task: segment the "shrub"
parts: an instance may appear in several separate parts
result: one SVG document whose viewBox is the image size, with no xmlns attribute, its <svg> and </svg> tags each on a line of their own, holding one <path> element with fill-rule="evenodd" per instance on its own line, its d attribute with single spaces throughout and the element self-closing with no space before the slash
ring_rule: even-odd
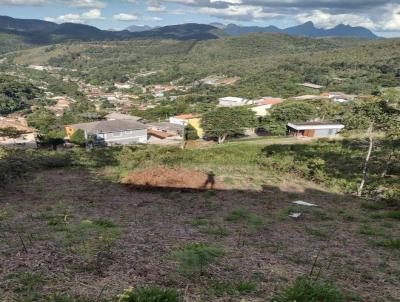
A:
<svg viewBox="0 0 400 302">
<path fill-rule="evenodd" d="M 78 145 L 83 146 L 85 143 L 86 142 L 85 135 L 84 131 L 80 129 L 79 129 L 73 133 L 70 139 L 71 142 Z"/>
<path fill-rule="evenodd" d="M 264 226 L 264 222 L 262 218 L 244 209 L 239 208 L 231 212 L 231 214 L 226 217 L 227 222 L 228 221 L 235 222 L 243 222 L 247 224 L 251 229 L 256 230 L 260 229 Z"/>
<path fill-rule="evenodd" d="M 119 298 L 118 302 L 178 302 L 182 301 L 181 297 L 177 291 L 172 289 L 163 289 L 152 287 L 148 288 L 142 288 L 135 290 L 131 288 L 127 290 L 122 294 L 117 297 Z"/>
<path fill-rule="evenodd" d="M 395 249 L 400 249 L 400 239 L 386 239 L 384 240 L 374 241 L 374 244 L 378 246 L 383 247 Z"/>
<path fill-rule="evenodd" d="M 172 257 L 179 262 L 179 270 L 184 274 L 189 275 L 187 276 L 202 275 L 205 271 L 206 267 L 210 264 L 216 261 L 216 259 L 224 254 L 223 248 L 219 247 L 210 245 L 202 243 L 196 243 L 194 244 L 190 244 L 180 251 L 173 253 Z"/>
<path fill-rule="evenodd" d="M 328 283 L 318 281 L 314 281 L 308 278 L 300 277 L 295 281 L 293 285 L 284 289 L 271 300 L 274 302 L 294 302 L 292 301 L 301 302 L 340 302 L 344 301 L 343 295 L 332 285 Z"/>
<path fill-rule="evenodd" d="M 387 215 L 389 218 L 398 219 L 400 220 L 400 211 L 391 211 L 390 213 L 389 211 Z"/>
</svg>

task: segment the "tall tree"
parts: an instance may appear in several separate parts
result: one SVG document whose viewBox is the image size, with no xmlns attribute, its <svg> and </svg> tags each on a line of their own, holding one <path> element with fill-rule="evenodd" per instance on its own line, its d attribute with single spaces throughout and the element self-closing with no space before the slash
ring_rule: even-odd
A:
<svg viewBox="0 0 400 302">
<path fill-rule="evenodd" d="M 217 138 L 219 144 L 224 143 L 227 137 L 237 135 L 244 134 L 246 129 L 255 127 L 256 123 L 255 113 L 247 107 L 234 107 L 230 108 L 218 108 L 214 110 L 204 114 L 202 121 L 202 126 L 204 130 L 206 137 L 213 138 Z"/>
</svg>

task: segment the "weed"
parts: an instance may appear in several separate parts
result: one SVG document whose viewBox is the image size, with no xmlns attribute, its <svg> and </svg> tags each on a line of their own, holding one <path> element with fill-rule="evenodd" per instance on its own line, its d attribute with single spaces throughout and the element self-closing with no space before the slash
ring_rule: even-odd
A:
<svg viewBox="0 0 400 302">
<path fill-rule="evenodd" d="M 229 281 L 220 281 L 212 280 L 211 282 L 211 286 L 216 296 L 221 296 L 225 294 L 231 295 L 231 296 L 235 295 L 240 294 L 240 295 L 249 294 L 255 291 L 256 289 L 256 284 L 252 282 L 240 280 L 235 282 Z"/>
<path fill-rule="evenodd" d="M 373 241 L 373 242 L 376 246 L 389 248 L 396 249 L 400 249 L 400 239 L 383 239 L 385 240 Z"/>
<path fill-rule="evenodd" d="M 187 246 L 181 250 L 173 253 L 171 257 L 179 262 L 179 271 L 186 275 L 190 276 L 199 275 L 203 275 L 208 265 L 215 262 L 217 258 L 223 255 L 225 253 L 221 247 L 200 243 L 195 243 Z"/>
<path fill-rule="evenodd" d="M 204 230 L 205 233 L 211 235 L 219 236 L 222 237 L 227 236 L 229 235 L 229 231 L 225 228 L 221 227 L 218 227 L 214 228 L 208 228 Z"/>
<path fill-rule="evenodd" d="M 370 210 L 381 210 L 385 208 L 385 205 L 383 203 L 373 202 L 363 202 L 361 205 L 362 208 Z"/>
<path fill-rule="evenodd" d="M 205 226 L 209 224 L 209 221 L 207 219 L 203 218 L 197 218 L 193 219 L 190 223 L 192 226 Z"/>
<path fill-rule="evenodd" d="M 374 228 L 366 224 L 362 224 L 358 229 L 358 233 L 365 235 L 378 236 L 382 236 L 384 235 L 384 231 L 380 229 Z"/>
<path fill-rule="evenodd" d="M 127 290 L 122 294 L 117 297 L 119 298 L 118 302 L 178 302 L 182 301 L 181 297 L 177 291 L 173 289 L 164 289 L 152 287 L 147 288 L 143 288 L 135 289 L 131 288 Z"/>
<path fill-rule="evenodd" d="M 400 211 L 392 211 L 387 213 L 387 217 L 394 219 L 399 219 L 400 221 Z"/>
<path fill-rule="evenodd" d="M 308 227 L 305 227 L 306 232 L 311 235 L 318 237 L 323 238 L 325 239 L 329 237 L 329 232 L 325 230 L 321 229 L 312 228 Z"/>
<path fill-rule="evenodd" d="M 343 302 L 344 298 L 342 294 L 332 285 L 328 283 L 318 281 L 314 281 L 308 278 L 300 277 L 295 281 L 293 285 L 284 289 L 271 300 L 274 302 L 294 302 L 292 301 L 301 302 Z"/>
<path fill-rule="evenodd" d="M 238 208 L 240 209 L 236 209 L 229 214 L 226 218 L 227 221 L 234 222 L 242 222 L 248 225 L 249 228 L 253 230 L 258 230 L 264 227 L 265 223 L 263 219 L 260 217 L 244 209 Z"/>
</svg>

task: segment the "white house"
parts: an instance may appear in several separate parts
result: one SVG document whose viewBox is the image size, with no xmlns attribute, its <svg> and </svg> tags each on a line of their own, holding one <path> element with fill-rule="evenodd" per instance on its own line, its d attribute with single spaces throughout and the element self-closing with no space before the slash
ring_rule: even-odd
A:
<svg viewBox="0 0 400 302">
<path fill-rule="evenodd" d="M 219 106 L 224 107 L 230 107 L 243 106 L 248 104 L 249 100 L 245 99 L 246 98 L 234 97 L 224 97 L 218 99 L 219 103 Z"/>
<path fill-rule="evenodd" d="M 312 138 L 331 137 L 336 136 L 345 126 L 339 123 L 327 121 L 315 121 L 317 122 L 288 123 L 287 128 L 289 135 L 297 136 L 314 137 Z"/>
</svg>

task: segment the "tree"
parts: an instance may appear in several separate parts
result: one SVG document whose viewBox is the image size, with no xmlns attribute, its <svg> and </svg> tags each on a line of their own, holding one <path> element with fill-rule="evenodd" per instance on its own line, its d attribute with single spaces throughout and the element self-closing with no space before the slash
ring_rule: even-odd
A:
<svg viewBox="0 0 400 302">
<path fill-rule="evenodd" d="M 71 142 L 78 145 L 83 146 L 85 145 L 86 141 L 85 134 L 83 130 L 81 129 L 79 129 L 73 133 L 70 139 Z"/>
<path fill-rule="evenodd" d="M 195 140 L 199 139 L 199 137 L 197 131 L 193 126 L 189 125 L 188 124 L 185 128 L 185 140 Z"/>
<path fill-rule="evenodd" d="M 58 145 L 62 145 L 65 143 L 64 138 L 64 131 L 59 131 L 54 130 L 47 132 L 48 133 L 38 135 L 37 140 L 38 145 L 45 147 L 51 147 L 54 149 L 52 150 L 57 150 Z"/>
<path fill-rule="evenodd" d="M 27 119 L 28 121 L 29 126 L 30 126 L 37 129 L 42 133 L 46 133 L 57 127 L 57 119 L 54 113 L 46 109 L 40 109 L 29 115 Z"/>
<path fill-rule="evenodd" d="M 217 138 L 219 144 L 223 144 L 226 139 L 229 136 L 239 135 L 244 133 L 246 129 L 250 128 L 255 127 L 256 123 L 255 113 L 247 107 L 234 107 L 230 108 L 218 108 L 214 110 L 204 114 L 202 120 L 202 126 L 204 130 L 206 137 L 213 138 Z"/>
</svg>

